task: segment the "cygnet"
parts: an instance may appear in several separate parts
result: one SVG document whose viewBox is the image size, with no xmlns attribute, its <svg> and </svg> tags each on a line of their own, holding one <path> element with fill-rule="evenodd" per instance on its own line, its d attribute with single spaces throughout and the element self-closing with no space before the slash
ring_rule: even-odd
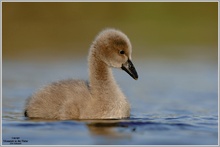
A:
<svg viewBox="0 0 220 147">
<path fill-rule="evenodd" d="M 130 115 L 130 105 L 114 79 L 111 68 L 120 68 L 128 73 L 132 77 L 135 79 L 138 79 L 138 75 L 134 66 L 131 61 L 132 46 L 128 38 L 125 34 L 118 30 L 114 29 L 105 29 L 99 33 L 91 45 L 89 52 L 88 58 L 89 74 L 89 80 L 87 81 L 70 79 L 54 82 L 42 88 L 34 94 L 27 100 L 24 113 L 26 117 L 32 118 L 51 119 L 65 120 L 74 119 L 117 119 L 128 118 Z"/>
</svg>

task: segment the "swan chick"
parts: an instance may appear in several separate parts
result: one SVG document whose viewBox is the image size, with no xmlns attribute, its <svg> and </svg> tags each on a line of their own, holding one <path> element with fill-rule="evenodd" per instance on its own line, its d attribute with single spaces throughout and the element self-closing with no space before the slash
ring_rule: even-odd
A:
<svg viewBox="0 0 220 147">
<path fill-rule="evenodd" d="M 70 79 L 54 82 L 42 88 L 34 94 L 27 100 L 24 113 L 26 117 L 33 118 L 56 119 L 62 120 L 75 119 L 117 119 L 126 118 L 130 116 L 130 105 L 114 79 L 111 68 L 120 68 L 128 73 L 133 79 L 138 79 L 138 75 L 134 66 L 131 60 L 132 47 L 130 42 L 128 38 L 125 34 L 118 30 L 114 29 L 105 29 L 99 33 L 91 45 L 89 51 L 88 59 L 89 73 L 89 80 L 88 81 Z"/>
</svg>

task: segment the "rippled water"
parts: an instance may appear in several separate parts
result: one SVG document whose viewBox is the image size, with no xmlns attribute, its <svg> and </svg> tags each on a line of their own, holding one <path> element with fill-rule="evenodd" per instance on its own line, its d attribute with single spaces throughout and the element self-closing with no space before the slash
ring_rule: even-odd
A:
<svg viewBox="0 0 220 147">
<path fill-rule="evenodd" d="M 145 60 L 146 59 L 133 61 L 139 74 L 140 78 L 136 81 L 129 77 L 124 71 L 114 70 L 115 78 L 127 97 L 132 106 L 131 117 L 127 119 L 119 120 L 70 120 L 64 121 L 42 120 L 32 120 L 26 119 L 23 115 L 23 110 L 26 98 L 43 85 L 55 80 L 68 78 L 71 77 L 83 79 L 87 79 L 87 72 L 85 72 L 87 67 L 86 58 L 71 61 L 67 60 L 62 61 L 52 61 L 45 63 L 21 61 L 3 61 L 2 94 L 2 144 L 6 145 L 10 144 L 51 145 L 95 145 L 93 144 L 112 145 L 164 145 L 203 145 L 218 145 L 218 71 L 217 64 L 199 60 L 188 60 L 173 62 L 175 61 L 153 59 Z"/>
</svg>

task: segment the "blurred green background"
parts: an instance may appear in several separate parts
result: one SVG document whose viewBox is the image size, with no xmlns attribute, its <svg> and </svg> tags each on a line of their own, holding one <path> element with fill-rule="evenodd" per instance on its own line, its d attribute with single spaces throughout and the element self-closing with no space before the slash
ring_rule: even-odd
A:
<svg viewBox="0 0 220 147">
<path fill-rule="evenodd" d="M 192 56 L 201 56 L 209 58 L 209 60 L 217 61 L 218 55 L 218 2 L 2 2 L 3 11 L 2 15 L 3 19 L 3 59 L 37 59 L 59 57 L 71 58 L 75 56 L 87 55 L 90 44 L 98 33 L 105 28 L 110 27 L 116 28 L 122 30 L 131 40 L 133 47 L 133 55 L 138 58 L 143 58 L 159 56 L 170 58 L 176 58 Z"/>
</svg>

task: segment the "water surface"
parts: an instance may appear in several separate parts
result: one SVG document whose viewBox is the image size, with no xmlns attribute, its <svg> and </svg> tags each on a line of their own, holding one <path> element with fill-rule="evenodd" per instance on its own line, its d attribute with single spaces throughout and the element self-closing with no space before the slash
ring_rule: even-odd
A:
<svg viewBox="0 0 220 147">
<path fill-rule="evenodd" d="M 121 145 L 218 145 L 218 73 L 217 64 L 203 60 L 196 60 L 194 59 L 173 61 L 160 59 L 139 59 L 133 60 L 139 75 L 139 79 L 135 81 L 123 71 L 119 70 L 113 70 L 115 78 L 131 104 L 131 117 L 127 119 L 117 120 L 68 120 L 64 121 L 44 120 L 32 120 L 26 119 L 23 115 L 23 111 L 26 98 L 42 86 L 50 82 L 67 78 L 72 78 L 88 79 L 86 58 L 79 59 L 78 58 L 70 60 L 61 60 L 46 62 L 35 62 L 3 60 L 2 95 L 2 144 L 5 145 L 13 144 L 32 145 Z"/>
</svg>

